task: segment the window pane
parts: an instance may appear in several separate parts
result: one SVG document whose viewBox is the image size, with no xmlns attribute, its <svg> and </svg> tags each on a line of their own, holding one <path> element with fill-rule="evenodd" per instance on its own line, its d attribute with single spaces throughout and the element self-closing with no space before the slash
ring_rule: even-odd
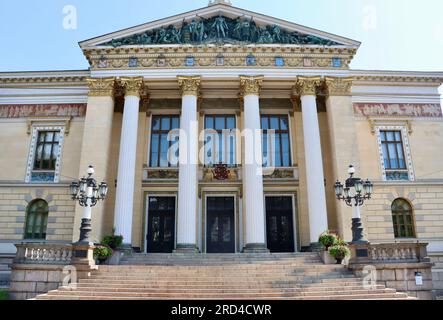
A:
<svg viewBox="0 0 443 320">
<path fill-rule="evenodd" d="M 168 161 L 167 156 L 168 158 L 169 141 L 167 139 L 168 134 L 162 134 L 161 137 L 160 144 L 161 142 L 160 151 L 160 167 L 167 167 L 168 165 Z"/>
<path fill-rule="evenodd" d="M 399 167 L 398 160 L 397 158 L 395 144 L 390 143 L 388 144 L 390 160 L 391 168 L 394 169 L 398 169 Z"/>
<path fill-rule="evenodd" d="M 236 128 L 235 121 L 235 117 L 228 117 L 227 120 L 227 129 L 234 129 Z"/>
<path fill-rule="evenodd" d="M 263 130 L 267 130 L 268 128 L 268 117 L 266 116 L 262 116 L 261 121 L 261 126 Z"/>
<path fill-rule="evenodd" d="M 206 116 L 205 119 L 205 128 L 208 129 L 214 129 L 214 124 L 213 117 L 211 116 Z"/>
<path fill-rule="evenodd" d="M 171 129 L 170 124 L 170 117 L 163 117 L 161 121 L 161 130 L 168 131 Z"/>
<path fill-rule="evenodd" d="M 56 132 L 54 136 L 54 142 L 59 142 L 60 138 L 60 132 Z"/>
<path fill-rule="evenodd" d="M 170 129 L 178 129 L 180 128 L 180 124 L 179 117 L 173 117 L 172 120 L 172 128 Z"/>
<path fill-rule="evenodd" d="M 289 139 L 289 135 L 287 134 L 282 134 L 282 150 L 283 156 L 282 163 L 283 161 L 283 166 L 288 167 L 290 166 L 290 162 Z"/>
<path fill-rule="evenodd" d="M 386 132 L 384 131 L 380 131 L 381 141 L 384 142 L 386 141 Z"/>
<path fill-rule="evenodd" d="M 160 117 L 154 117 L 152 121 L 152 130 L 160 130 Z"/>
<path fill-rule="evenodd" d="M 397 150 L 399 158 L 399 168 L 407 169 L 406 168 L 406 164 L 404 159 L 404 155 L 403 151 L 402 144 L 397 144 Z"/>
<path fill-rule="evenodd" d="M 52 142 L 54 134 L 53 132 L 46 132 L 45 139 L 46 142 Z"/>
<path fill-rule="evenodd" d="M 281 151 L 281 145 L 280 134 L 276 134 L 275 137 L 275 161 L 274 166 L 276 167 L 280 167 L 282 166 Z"/>
<path fill-rule="evenodd" d="M 266 134 L 264 135 L 263 136 L 262 141 L 263 147 L 262 145 L 263 159 L 263 165 L 264 167 L 268 167 L 269 166 L 268 159 L 268 135 Z"/>
<path fill-rule="evenodd" d="M 288 123 L 288 119 L 285 115 L 284 117 L 281 117 L 281 121 L 280 122 L 281 126 L 281 130 L 288 130 L 289 128 Z"/>
<path fill-rule="evenodd" d="M 387 141 L 394 141 L 394 132 L 390 131 L 388 131 L 387 133 L 386 131 Z"/>
<path fill-rule="evenodd" d="M 159 140 L 159 136 L 158 134 L 154 134 L 152 135 L 151 148 L 151 167 L 158 167 L 158 154 Z"/>
<path fill-rule="evenodd" d="M 395 137 L 396 141 L 402 141 L 401 136 L 401 132 L 400 131 L 396 131 L 395 133 Z"/>
<path fill-rule="evenodd" d="M 38 141 L 40 142 L 44 142 L 45 140 L 45 132 L 39 132 L 39 136 Z"/>
<path fill-rule="evenodd" d="M 225 117 L 216 117 L 215 124 L 215 128 L 216 130 L 220 130 L 225 129 Z"/>
<path fill-rule="evenodd" d="M 271 118 L 270 125 L 270 129 L 280 130 L 279 129 L 279 118 L 274 116 L 272 117 Z"/>
</svg>

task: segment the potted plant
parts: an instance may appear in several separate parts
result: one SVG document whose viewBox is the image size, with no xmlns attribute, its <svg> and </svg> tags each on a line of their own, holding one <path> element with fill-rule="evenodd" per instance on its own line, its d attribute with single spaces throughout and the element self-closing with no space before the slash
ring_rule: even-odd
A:
<svg viewBox="0 0 443 320">
<path fill-rule="evenodd" d="M 337 244 L 332 246 L 328 249 L 329 255 L 330 255 L 336 259 L 336 264 L 342 264 L 342 262 L 346 257 L 350 255 L 350 251 L 348 247 L 343 243 L 345 242 L 340 242 Z"/>
<path fill-rule="evenodd" d="M 123 243 L 123 236 L 119 235 L 115 235 L 115 228 L 113 228 L 113 232 L 112 235 L 106 236 L 102 240 L 101 244 L 109 247 L 113 250 L 113 254 L 111 256 L 108 260 L 108 264 L 113 265 L 117 265 L 120 263 L 120 259 L 122 254 L 121 248 Z"/>
<path fill-rule="evenodd" d="M 99 264 L 103 264 L 108 258 L 112 256 L 113 252 L 113 251 L 109 246 L 101 245 L 97 245 L 94 249 L 94 258 L 98 260 L 99 262 Z"/>
<path fill-rule="evenodd" d="M 319 239 L 319 243 L 320 243 L 325 247 L 325 251 L 326 251 L 337 242 L 338 238 L 335 234 L 329 232 L 331 231 L 328 230 L 326 231 L 320 235 Z"/>
</svg>

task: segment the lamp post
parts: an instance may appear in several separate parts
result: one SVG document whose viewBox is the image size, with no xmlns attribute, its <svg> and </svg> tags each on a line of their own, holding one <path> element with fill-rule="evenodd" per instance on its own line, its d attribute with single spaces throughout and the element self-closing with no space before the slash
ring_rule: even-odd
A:
<svg viewBox="0 0 443 320">
<path fill-rule="evenodd" d="M 79 202 L 80 206 L 84 207 L 84 211 L 80 231 L 80 236 L 79 243 L 85 244 L 89 244 L 91 242 L 90 238 L 91 230 L 91 209 L 96 205 L 99 200 L 103 200 L 107 197 L 108 189 L 107 183 L 103 182 L 98 185 L 96 181 L 92 176 L 94 174 L 94 170 L 93 166 L 89 166 L 87 171 L 88 177 L 83 177 L 77 182 L 72 182 L 70 186 L 70 192 L 72 196 L 72 200 L 75 200 Z"/>
<path fill-rule="evenodd" d="M 336 182 L 334 187 L 336 196 L 338 200 L 343 200 L 349 206 L 353 207 L 352 230 L 353 237 L 352 244 L 364 244 L 368 243 L 363 234 L 363 229 L 361 221 L 360 207 L 363 205 L 365 200 L 370 200 L 373 193 L 373 184 L 368 180 L 364 181 L 360 178 L 354 177 L 355 169 L 353 165 L 350 165 L 348 171 L 350 177 L 345 181 L 345 186 L 339 181 Z"/>
</svg>

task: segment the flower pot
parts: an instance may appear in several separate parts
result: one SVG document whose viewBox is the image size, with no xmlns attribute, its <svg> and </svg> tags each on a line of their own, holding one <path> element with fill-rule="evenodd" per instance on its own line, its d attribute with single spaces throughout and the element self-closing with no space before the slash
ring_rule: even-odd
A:
<svg viewBox="0 0 443 320">
<path fill-rule="evenodd" d="M 331 265 L 336 263 L 336 262 L 335 258 L 330 255 L 328 251 L 323 251 L 320 253 L 322 261 L 326 265 Z"/>
<path fill-rule="evenodd" d="M 336 264 L 342 264 L 342 262 L 344 258 L 345 257 L 339 256 L 341 257 L 335 257 L 336 261 Z"/>
</svg>

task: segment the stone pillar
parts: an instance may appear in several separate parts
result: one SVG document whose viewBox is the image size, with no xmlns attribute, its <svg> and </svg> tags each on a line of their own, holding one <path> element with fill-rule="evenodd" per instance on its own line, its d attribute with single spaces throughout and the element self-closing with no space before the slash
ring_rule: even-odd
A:
<svg viewBox="0 0 443 320">
<path fill-rule="evenodd" d="M 308 198 L 309 219 L 310 231 L 310 236 L 311 246 L 318 243 L 318 238 L 324 231 L 328 229 L 326 202 L 322 156 L 316 98 L 316 89 L 320 82 L 320 77 L 298 77 L 297 84 L 301 98 L 304 139 L 307 184 Z"/>
<path fill-rule="evenodd" d="M 180 152 L 179 163 L 179 182 L 178 205 L 177 240 L 176 252 L 192 253 L 198 252 L 197 245 L 197 231 L 196 227 L 197 223 L 198 179 L 198 125 L 197 102 L 201 81 L 201 77 L 183 77 L 179 76 L 178 80 L 182 96 L 182 107 L 180 125 L 180 133 L 179 148 Z"/>
<path fill-rule="evenodd" d="M 333 172 L 335 178 L 343 181 L 348 178 L 348 166 L 352 164 L 359 170 L 358 142 L 353 109 L 351 93 L 352 83 L 352 78 L 344 78 L 326 77 L 325 80 L 327 89 L 328 97 L 326 101 L 327 114 L 329 125 L 329 133 L 330 137 Z M 351 228 L 352 214 L 350 208 L 341 202 L 336 202 L 336 208 L 338 231 L 343 238 L 350 241 L 352 238 Z"/>
<path fill-rule="evenodd" d="M 243 186 L 244 190 L 243 195 L 243 208 L 245 212 L 245 243 L 244 252 L 269 252 L 266 247 L 265 234 L 265 215 L 263 186 L 262 149 L 262 137 L 257 130 L 261 130 L 261 123 L 259 105 L 259 96 L 263 77 L 252 77 L 240 76 L 241 92 L 244 105 L 243 127 L 245 139 L 244 142 L 244 150 L 245 157 L 243 163 Z"/>
<path fill-rule="evenodd" d="M 95 169 L 95 177 L 97 181 L 105 181 L 109 183 L 109 161 L 111 146 L 112 130 L 114 111 L 114 100 L 115 78 L 88 78 L 89 91 L 86 115 L 85 119 L 79 170 L 79 177 L 85 176 L 85 171 L 89 165 L 93 165 Z M 92 229 L 91 240 L 99 242 L 103 234 L 103 223 L 106 210 L 106 204 L 100 203 L 94 207 L 92 217 Z M 79 230 L 84 213 L 84 208 L 77 204 L 75 214 L 73 233 L 73 242 L 79 241 Z"/>
<path fill-rule="evenodd" d="M 123 115 L 119 157 L 117 181 L 114 224 L 117 236 L 122 234 L 124 245 L 132 245 L 132 227 L 133 213 L 135 174 L 137 143 L 138 121 L 140 102 L 140 96 L 143 85 L 143 77 L 127 78 L 121 78 L 121 84 L 125 91 L 125 99 Z"/>
</svg>

